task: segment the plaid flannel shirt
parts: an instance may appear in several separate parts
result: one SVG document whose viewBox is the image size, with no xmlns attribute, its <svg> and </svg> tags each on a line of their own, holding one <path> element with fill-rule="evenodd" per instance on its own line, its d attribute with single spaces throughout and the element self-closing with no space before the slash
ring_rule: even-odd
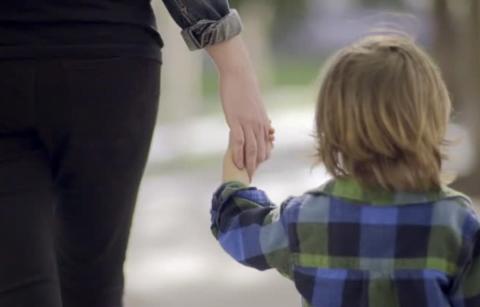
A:
<svg viewBox="0 0 480 307">
<path fill-rule="evenodd" d="M 228 182 L 219 187 L 213 196 L 211 213 L 213 233 L 225 251 L 240 263 L 261 270 L 274 268 L 294 282 L 303 299 L 303 306 L 330 307 L 447 307 L 480 307 L 480 224 L 468 197 L 447 187 L 433 193 L 389 193 L 383 190 L 364 190 L 354 180 L 331 180 L 319 188 L 309 191 L 298 197 L 290 197 L 279 206 L 274 205 L 264 192 L 254 187 L 248 187 L 238 182 Z"/>
</svg>

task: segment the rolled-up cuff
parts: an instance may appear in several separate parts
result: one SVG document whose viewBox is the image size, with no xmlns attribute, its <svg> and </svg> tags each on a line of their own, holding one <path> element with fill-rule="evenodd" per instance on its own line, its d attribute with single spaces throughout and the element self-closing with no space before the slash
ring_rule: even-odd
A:
<svg viewBox="0 0 480 307">
<path fill-rule="evenodd" d="M 243 27 L 241 19 L 238 13 L 235 9 L 231 9 L 229 14 L 219 20 L 209 20 L 205 19 L 199 21 L 195 24 L 183 30 L 181 33 L 189 49 L 193 51 L 199 49 L 225 41 L 237 35 L 242 31 Z"/>
<path fill-rule="evenodd" d="M 211 229 L 216 238 L 218 234 L 218 230 L 220 223 L 220 216 L 223 209 L 225 205 L 235 193 L 241 190 L 248 189 L 246 190 L 255 189 L 254 187 L 248 187 L 243 183 L 235 181 L 224 182 L 220 187 L 219 186 L 213 195 L 212 200 L 212 204 L 210 212 L 211 214 Z"/>
</svg>

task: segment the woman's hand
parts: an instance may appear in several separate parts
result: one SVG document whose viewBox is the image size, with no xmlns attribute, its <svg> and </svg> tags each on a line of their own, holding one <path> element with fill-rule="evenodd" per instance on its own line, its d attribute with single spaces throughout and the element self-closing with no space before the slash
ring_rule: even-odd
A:
<svg viewBox="0 0 480 307">
<path fill-rule="evenodd" d="M 230 40 L 208 47 L 207 51 L 215 62 L 219 72 L 220 90 L 220 96 L 227 123 L 230 128 L 231 151 L 235 165 L 240 169 L 246 168 L 250 179 L 257 165 L 269 158 L 271 149 L 269 145 L 269 135 L 272 130 L 270 122 L 261 99 L 258 82 L 246 48 L 240 36 L 236 36 Z"/>
<path fill-rule="evenodd" d="M 233 154 L 232 149 L 233 145 L 232 143 L 232 139 L 230 139 L 228 148 L 225 154 L 223 162 L 223 174 L 222 181 L 224 182 L 233 181 L 237 181 L 247 185 L 251 184 L 253 173 L 250 176 L 245 169 L 240 169 L 234 164 L 233 159 Z M 273 147 L 275 138 L 273 128 L 269 132 L 267 146 L 269 152 Z"/>
</svg>

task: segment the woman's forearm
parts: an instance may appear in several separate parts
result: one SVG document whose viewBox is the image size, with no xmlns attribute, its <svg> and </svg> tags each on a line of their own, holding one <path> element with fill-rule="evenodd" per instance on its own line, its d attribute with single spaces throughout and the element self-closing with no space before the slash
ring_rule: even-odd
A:
<svg viewBox="0 0 480 307">
<path fill-rule="evenodd" d="M 243 74 L 248 73 L 255 79 L 254 69 L 249 54 L 248 50 L 240 34 L 231 39 L 211 46 L 206 47 L 206 50 L 214 62 L 218 70 L 221 75 L 235 75 L 240 73 Z"/>
<path fill-rule="evenodd" d="M 231 130 L 230 134 L 234 161 L 237 167 L 241 169 L 246 168 L 251 177 L 257 165 L 268 158 L 270 150 L 267 144 L 270 126 L 270 121 L 267 115 L 261 98 L 259 84 L 247 49 L 240 35 L 231 39 L 206 48 L 218 68 L 220 80 L 220 94 L 223 108 L 227 122 Z"/>
</svg>

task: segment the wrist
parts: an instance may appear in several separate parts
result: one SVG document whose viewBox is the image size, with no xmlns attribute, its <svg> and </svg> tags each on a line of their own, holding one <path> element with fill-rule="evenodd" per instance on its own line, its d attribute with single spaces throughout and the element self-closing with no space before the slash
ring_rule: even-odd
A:
<svg viewBox="0 0 480 307">
<path fill-rule="evenodd" d="M 208 47 L 207 51 L 214 62 L 221 76 L 227 76 L 234 75 L 238 77 L 238 74 L 249 74 L 254 71 L 248 51 L 240 35 L 231 39 L 215 45 Z"/>
</svg>

